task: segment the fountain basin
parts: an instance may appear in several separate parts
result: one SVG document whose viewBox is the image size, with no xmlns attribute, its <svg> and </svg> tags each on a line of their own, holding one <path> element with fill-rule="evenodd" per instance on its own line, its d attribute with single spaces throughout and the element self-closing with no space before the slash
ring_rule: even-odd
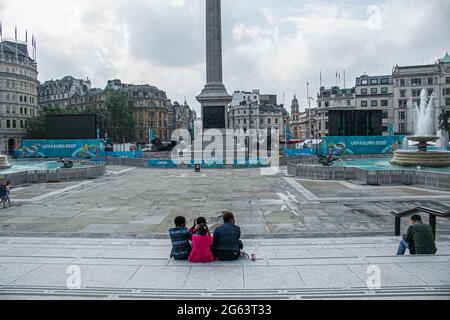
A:
<svg viewBox="0 0 450 320">
<path fill-rule="evenodd" d="M 450 152 L 446 151 L 427 151 L 429 146 L 429 142 L 434 142 L 438 141 L 441 137 L 433 136 L 416 136 L 412 137 L 408 137 L 407 140 L 414 142 L 419 142 L 416 146 L 418 149 L 418 151 L 403 150 L 399 150 L 395 152 L 394 157 L 391 161 L 391 164 L 400 166 L 409 167 L 429 167 L 442 168 L 450 166 Z"/>
<path fill-rule="evenodd" d="M 424 167 L 429 167 L 442 168 L 450 166 L 450 152 L 444 151 L 429 151 L 425 152 L 421 151 L 408 151 L 404 150 L 395 152 L 394 158 L 390 162 L 394 165 L 402 166 L 407 167 L 415 167 L 419 166 Z"/>
</svg>

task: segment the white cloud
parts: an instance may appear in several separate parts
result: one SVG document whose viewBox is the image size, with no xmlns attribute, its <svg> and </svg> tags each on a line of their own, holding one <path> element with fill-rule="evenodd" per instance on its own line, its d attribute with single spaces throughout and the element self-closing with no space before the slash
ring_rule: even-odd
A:
<svg viewBox="0 0 450 320">
<path fill-rule="evenodd" d="M 347 86 L 353 85 L 355 77 L 365 72 L 389 74 L 394 64 L 412 64 L 434 61 L 449 49 L 450 5 L 449 0 L 388 0 L 344 1 L 254 0 L 223 0 L 224 68 L 225 83 L 230 92 L 239 89 L 259 88 L 266 92 L 277 93 L 281 97 L 285 91 L 287 105 L 295 91 L 301 99 L 302 106 L 306 104 L 306 82 L 311 82 L 311 92 L 317 91 L 319 86 L 319 70 L 323 70 L 325 86 L 335 85 L 335 72 L 347 70 Z M 13 36 L 14 25 L 18 25 L 21 35 L 28 29 L 38 35 L 38 61 L 41 81 L 70 74 L 77 77 L 89 76 L 96 86 L 104 86 L 107 79 L 120 78 L 126 82 L 147 83 L 161 87 L 173 100 L 183 100 L 185 95 L 191 105 L 196 105 L 195 98 L 204 85 L 204 0 L 145 0 L 123 1 L 117 0 L 79 1 L 55 0 L 18 0 L 12 1 L 0 0 L 0 19 L 8 36 Z M 367 28 L 367 7 L 373 4 L 378 5 L 381 13 L 379 28 Z"/>
</svg>

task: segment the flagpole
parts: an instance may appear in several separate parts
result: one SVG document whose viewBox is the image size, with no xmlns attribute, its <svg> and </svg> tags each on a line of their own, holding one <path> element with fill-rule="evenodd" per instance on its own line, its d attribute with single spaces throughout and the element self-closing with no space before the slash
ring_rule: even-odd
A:
<svg viewBox="0 0 450 320">
<path fill-rule="evenodd" d="M 17 25 L 15 28 L 15 38 L 16 54 L 16 60 L 18 60 L 18 44 L 17 40 L 18 42 L 17 33 Z"/>
<path fill-rule="evenodd" d="M 3 54 L 3 40 L 2 31 L 3 33 L 2 28 L 2 23 L 0 20 L 0 54 Z"/>
</svg>

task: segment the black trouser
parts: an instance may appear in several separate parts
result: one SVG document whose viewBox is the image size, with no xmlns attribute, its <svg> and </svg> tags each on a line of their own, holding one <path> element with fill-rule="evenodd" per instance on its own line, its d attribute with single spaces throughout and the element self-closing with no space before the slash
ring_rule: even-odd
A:
<svg viewBox="0 0 450 320">
<path fill-rule="evenodd" d="M 223 250 L 219 250 L 213 253 L 218 260 L 223 261 L 234 261 L 239 259 L 240 257 L 240 252 L 238 251 L 231 251 Z"/>
</svg>

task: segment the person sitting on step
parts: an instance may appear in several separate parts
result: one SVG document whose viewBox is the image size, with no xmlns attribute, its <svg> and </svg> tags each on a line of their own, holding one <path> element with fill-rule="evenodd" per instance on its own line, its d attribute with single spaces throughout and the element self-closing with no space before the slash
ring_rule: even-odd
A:
<svg viewBox="0 0 450 320">
<path fill-rule="evenodd" d="M 175 218 L 175 228 L 170 229 L 169 233 L 172 243 L 173 248 L 172 249 L 170 257 L 176 260 L 188 260 L 190 254 L 192 250 L 190 241 L 192 241 L 192 234 L 186 226 L 186 219 L 180 216 Z"/>
<path fill-rule="evenodd" d="M 241 256 L 241 251 L 243 248 L 243 244 L 240 239 L 241 235 L 241 231 L 240 227 L 235 224 L 235 219 L 233 213 L 229 212 L 223 212 L 223 218 L 224 224 L 221 226 L 215 229 L 213 237 L 214 241 L 212 246 L 212 250 L 215 256 L 218 260 L 225 261 L 231 261 L 238 260 Z"/>
<path fill-rule="evenodd" d="M 207 225 L 203 223 L 197 226 L 197 232 L 192 237 L 192 250 L 189 257 L 189 262 L 194 263 L 208 263 L 213 262 L 216 260 L 211 250 L 211 247 L 213 243 L 213 238 L 210 233 Z"/>
<path fill-rule="evenodd" d="M 412 224 L 408 229 L 407 233 L 403 237 L 398 250 L 397 255 L 404 255 L 407 249 L 409 249 L 411 254 L 429 255 L 433 255 L 437 253 L 437 249 L 436 245 L 435 240 L 431 226 L 427 225 L 422 222 L 422 218 L 418 215 L 414 215 L 411 219 Z"/>
</svg>

